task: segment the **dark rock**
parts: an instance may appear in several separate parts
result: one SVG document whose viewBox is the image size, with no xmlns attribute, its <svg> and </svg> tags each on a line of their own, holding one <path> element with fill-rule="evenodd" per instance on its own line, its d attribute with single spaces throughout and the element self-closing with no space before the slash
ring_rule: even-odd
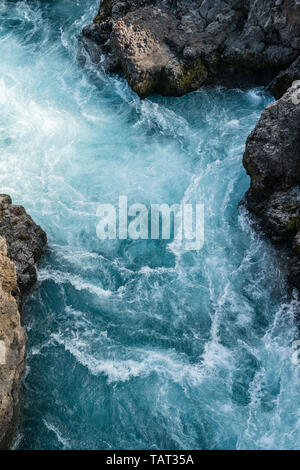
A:
<svg viewBox="0 0 300 470">
<path fill-rule="evenodd" d="M 288 88 L 292 86 L 293 82 L 300 79 L 300 55 L 292 64 L 289 68 L 279 73 L 277 77 L 273 80 L 269 87 L 269 89 L 276 99 L 281 98 Z"/>
<path fill-rule="evenodd" d="M 30 216 L 26 212 L 22 206 L 13 205 L 9 196 L 0 195 L 0 235 L 6 240 L 8 252 L 8 257 L 13 261 L 16 266 L 18 279 L 18 285 L 19 293 L 15 290 L 16 297 L 20 294 L 20 300 L 34 285 L 37 279 L 35 264 L 39 261 L 44 252 L 47 241 L 46 235 L 40 226 L 36 225 Z"/>
<path fill-rule="evenodd" d="M 300 90 L 300 82 L 299 85 L 289 89 L 287 93 L 279 100 L 269 106 L 264 110 L 256 127 L 247 139 L 246 150 L 243 161 L 245 167 L 248 173 L 251 177 L 251 186 L 248 195 L 248 199 L 260 200 L 266 198 L 275 191 L 280 191 L 288 189 L 295 185 L 300 184 L 300 108 L 297 96 L 297 90 Z"/>
<path fill-rule="evenodd" d="M 300 290 L 300 141 L 300 82 L 296 81 L 280 99 L 265 109 L 257 125 L 247 140 L 243 163 L 251 179 L 250 188 L 246 195 L 246 203 L 249 210 L 254 213 L 261 226 L 275 244 L 285 246 L 287 250 L 287 256 L 289 279 Z"/>
<path fill-rule="evenodd" d="M 99 63 L 99 57 L 103 56 L 102 66 L 109 71 L 123 72 L 131 86 L 142 98 L 156 92 L 166 95 L 181 95 L 207 84 L 231 86 L 266 85 L 281 71 L 291 65 L 299 55 L 300 25 L 300 6 L 293 0 L 278 1 L 274 0 L 176 0 L 103 0 L 93 24 L 83 28 L 82 43 L 95 63 Z"/>
</svg>

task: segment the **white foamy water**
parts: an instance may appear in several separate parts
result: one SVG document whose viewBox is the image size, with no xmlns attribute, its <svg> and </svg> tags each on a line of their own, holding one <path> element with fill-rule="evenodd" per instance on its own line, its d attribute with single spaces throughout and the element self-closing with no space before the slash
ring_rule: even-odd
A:
<svg viewBox="0 0 300 470">
<path fill-rule="evenodd" d="M 0 191 L 10 193 L 16 203 L 22 203 L 48 234 L 49 250 L 39 272 L 39 282 L 32 299 L 27 303 L 25 321 L 29 336 L 23 407 L 15 448 L 53 449 L 73 448 L 164 449 L 248 449 L 299 448 L 299 369 L 291 361 L 293 340 L 299 338 L 295 318 L 299 308 L 298 299 L 289 292 L 274 249 L 252 230 L 247 213 L 237 207 L 250 183 L 241 164 L 245 141 L 263 109 L 273 99 L 262 90 L 240 91 L 202 90 L 181 98 L 152 97 L 142 101 L 130 90 L 123 79 L 108 76 L 88 63 L 84 69 L 77 62 L 78 44 L 76 36 L 95 14 L 96 6 L 92 1 L 23 1 L 9 2 L 0 0 L 0 42 L 1 50 L 0 75 Z M 185 252 L 179 243 L 117 241 L 103 244 L 96 236 L 97 212 L 99 202 L 117 204 L 120 195 L 128 195 L 128 203 L 201 203 L 205 205 L 205 247 L 199 252 Z"/>
</svg>

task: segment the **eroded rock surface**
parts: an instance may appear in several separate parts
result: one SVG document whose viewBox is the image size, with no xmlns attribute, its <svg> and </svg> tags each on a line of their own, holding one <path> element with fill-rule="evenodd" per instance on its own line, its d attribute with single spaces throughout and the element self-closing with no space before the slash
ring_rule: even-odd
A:
<svg viewBox="0 0 300 470">
<path fill-rule="evenodd" d="M 4 439 L 8 438 L 14 416 L 19 400 L 21 380 L 25 365 L 26 335 L 24 330 L 21 325 L 20 316 L 15 298 L 13 297 L 12 292 L 17 287 L 17 277 L 15 265 L 7 256 L 7 249 L 5 240 L 0 236 L 0 448 L 5 445 Z"/>
<path fill-rule="evenodd" d="M 251 178 L 251 185 L 246 197 L 246 203 L 251 212 L 255 214 L 262 227 L 274 242 L 287 248 L 289 279 L 300 290 L 300 81 L 296 81 L 280 99 L 266 108 L 255 128 L 248 138 L 243 162 L 246 169 Z"/>
<path fill-rule="evenodd" d="M 300 55 L 300 5 L 294 0 L 122 0 L 102 0 L 99 11 L 92 24 L 83 29 L 83 44 L 90 54 L 94 62 L 99 62 L 110 72 L 123 71 L 130 85 L 142 98 L 156 92 L 167 95 L 182 95 L 203 85 L 221 84 L 227 86 L 267 85 L 281 71 L 288 68 Z"/>
<path fill-rule="evenodd" d="M 29 292 L 34 285 L 37 279 L 36 269 L 35 265 L 41 257 L 44 251 L 47 240 L 46 234 L 32 219 L 26 212 L 23 206 L 13 205 L 9 196 L 4 195 L 0 196 L 0 236 L 4 237 L 7 243 L 8 255 L 10 259 L 14 262 L 16 266 L 18 279 L 17 288 L 14 293 L 18 301 L 21 300 L 24 295 Z"/>
<path fill-rule="evenodd" d="M 279 73 L 272 82 L 269 87 L 269 89 L 276 99 L 281 98 L 288 88 L 291 87 L 294 82 L 295 81 L 300 79 L 300 55 L 291 65 L 291 66 Z"/>
<path fill-rule="evenodd" d="M 20 316 L 24 296 L 33 286 L 36 280 L 36 269 L 35 265 L 40 259 L 44 251 L 47 239 L 46 235 L 40 227 L 34 223 L 23 207 L 13 205 L 9 196 L 0 194 L 0 448 L 8 446 L 12 434 L 14 417 L 18 405 L 21 385 L 21 380 L 25 365 L 26 335 L 21 325 Z"/>
</svg>

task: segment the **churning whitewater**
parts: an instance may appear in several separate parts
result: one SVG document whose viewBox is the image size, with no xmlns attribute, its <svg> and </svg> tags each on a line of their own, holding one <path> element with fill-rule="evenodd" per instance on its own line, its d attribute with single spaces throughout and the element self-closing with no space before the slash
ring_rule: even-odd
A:
<svg viewBox="0 0 300 470">
<path fill-rule="evenodd" d="M 22 408 L 14 448 L 31 449 L 297 449 L 300 441 L 300 409 L 299 368 L 291 362 L 293 341 L 299 337 L 294 316 L 300 305 L 288 288 L 275 250 L 253 231 L 247 215 L 238 205 L 250 183 L 242 165 L 242 157 L 247 137 L 272 97 L 260 89 L 247 91 L 215 89 L 198 91 L 181 98 L 152 97 L 142 101 L 130 90 L 123 79 L 106 75 L 86 60 L 85 67 L 78 59 L 79 47 L 77 37 L 84 25 L 89 23 L 96 12 L 96 1 L 36 0 L 18 1 L 0 0 L 0 107 L 0 191 L 11 194 L 15 203 L 21 203 L 48 234 L 49 248 L 39 272 L 39 284 L 25 307 L 25 323 L 29 339 Z M 177 241 L 131 240 L 100 241 L 96 234 L 97 210 L 100 203 L 117 204 L 120 195 L 126 195 L 130 204 L 201 203 L 205 208 L 205 245 L 201 251 L 185 251 Z"/>
</svg>

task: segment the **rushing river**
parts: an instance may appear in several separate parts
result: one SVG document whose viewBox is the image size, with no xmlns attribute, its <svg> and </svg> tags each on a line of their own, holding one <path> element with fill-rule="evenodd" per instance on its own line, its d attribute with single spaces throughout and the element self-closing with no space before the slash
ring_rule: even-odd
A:
<svg viewBox="0 0 300 470">
<path fill-rule="evenodd" d="M 242 165 L 242 156 L 247 136 L 272 97 L 262 90 L 202 90 L 180 98 L 155 97 L 142 101 L 130 90 L 123 79 L 106 75 L 87 62 L 84 68 L 78 63 L 78 36 L 83 25 L 90 22 L 97 9 L 98 0 L 0 0 L 0 190 L 11 195 L 15 203 L 21 203 L 48 234 L 49 250 L 39 270 L 39 282 L 25 309 L 25 324 L 29 339 L 22 409 L 14 448 L 39 449 L 95 448 L 102 449 L 193 449 L 300 448 L 300 410 L 299 369 L 291 361 L 293 339 L 298 338 L 295 317 L 299 304 L 288 289 L 274 249 L 252 230 L 246 213 L 237 208 L 250 183 Z M 121 241 L 101 242 L 96 235 L 97 209 L 100 202 L 116 204 L 120 195 L 127 195 L 130 203 L 162 203 L 199 202 L 205 204 L 205 246 L 200 252 L 184 251 L 180 244 L 155 241 Z"/>
</svg>

